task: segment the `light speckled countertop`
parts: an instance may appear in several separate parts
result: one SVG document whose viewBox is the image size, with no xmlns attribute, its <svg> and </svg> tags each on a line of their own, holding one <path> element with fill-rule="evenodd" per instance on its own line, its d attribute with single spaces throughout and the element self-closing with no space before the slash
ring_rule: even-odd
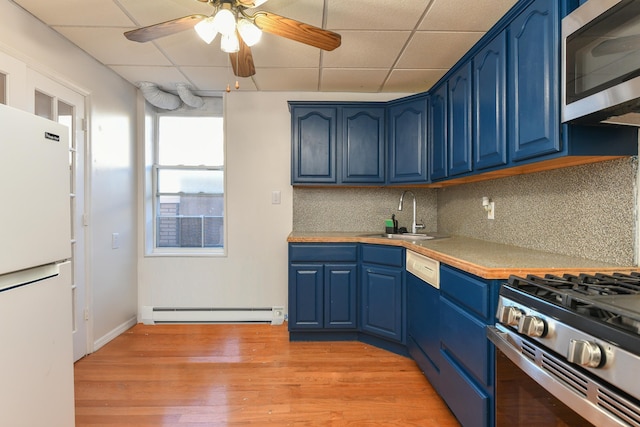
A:
<svg viewBox="0 0 640 427">
<path fill-rule="evenodd" d="M 403 247 L 480 277 L 487 279 L 504 279 L 513 274 L 521 276 L 528 274 L 543 275 L 548 273 L 559 274 L 568 273 L 572 274 L 602 272 L 626 272 L 640 270 L 637 266 L 624 266 L 592 260 L 527 249 L 514 246 L 457 236 L 439 239 L 414 241 L 399 240 L 373 236 L 376 232 L 366 233 L 332 232 L 292 232 L 288 238 L 288 242 L 311 243 L 361 243 L 380 244 Z"/>
</svg>

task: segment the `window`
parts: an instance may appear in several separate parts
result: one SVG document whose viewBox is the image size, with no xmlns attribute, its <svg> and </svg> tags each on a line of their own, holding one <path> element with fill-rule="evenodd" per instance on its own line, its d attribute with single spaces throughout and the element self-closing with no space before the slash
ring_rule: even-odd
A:
<svg viewBox="0 0 640 427">
<path fill-rule="evenodd" d="M 6 98 L 6 75 L 2 73 L 0 73 L 0 104 L 5 104 L 7 103 Z"/>
<path fill-rule="evenodd" d="M 158 115 L 153 169 L 154 211 L 154 253 L 223 253 L 224 245 L 224 149 L 223 118 L 215 116 L 168 115 Z"/>
</svg>

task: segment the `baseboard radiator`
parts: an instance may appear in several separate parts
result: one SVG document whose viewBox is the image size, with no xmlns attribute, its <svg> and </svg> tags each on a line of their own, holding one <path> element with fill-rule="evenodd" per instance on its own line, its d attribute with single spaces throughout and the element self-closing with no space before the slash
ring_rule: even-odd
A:
<svg viewBox="0 0 640 427">
<path fill-rule="evenodd" d="M 154 307 L 146 306 L 142 308 L 142 322 L 146 324 L 195 323 L 268 323 L 274 325 L 279 325 L 283 323 L 285 318 L 284 307 L 280 306 L 257 308 L 189 308 L 163 307 Z"/>
</svg>

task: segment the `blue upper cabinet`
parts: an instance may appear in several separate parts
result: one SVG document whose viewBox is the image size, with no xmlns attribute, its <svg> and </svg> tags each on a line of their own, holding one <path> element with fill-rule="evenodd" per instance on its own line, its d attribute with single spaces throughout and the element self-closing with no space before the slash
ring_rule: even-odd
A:
<svg viewBox="0 0 640 427">
<path fill-rule="evenodd" d="M 518 161 L 547 154 L 562 151 L 559 134 L 560 119 L 559 112 L 559 77 L 558 50 L 559 30 L 558 7 L 555 0 L 536 0 L 521 12 L 509 25 L 510 44 L 509 75 L 511 76 L 508 106 L 511 113 L 511 161 Z"/>
<path fill-rule="evenodd" d="M 394 103 L 388 108 L 388 183 L 428 183 L 427 164 L 427 96 L 411 97 Z"/>
<path fill-rule="evenodd" d="M 391 185 L 414 184 L 437 187 L 595 162 L 615 157 L 638 154 L 637 129 L 623 126 L 590 126 L 560 123 L 560 18 L 577 6 L 579 0 L 519 0 L 433 87 L 430 91 L 387 102 L 290 102 L 292 117 L 292 184 L 297 185 Z"/>
<path fill-rule="evenodd" d="M 311 185 L 322 185 L 383 184 L 385 180 L 385 105 L 377 103 L 349 103 L 303 102 L 290 102 L 292 125 L 292 184 Z"/>
<path fill-rule="evenodd" d="M 448 89 L 446 81 L 433 89 L 430 97 L 429 120 L 429 150 L 430 172 L 431 181 L 446 178 L 448 173 L 447 160 L 447 140 L 448 122 L 447 118 L 448 114 L 447 103 Z"/>
<path fill-rule="evenodd" d="M 333 184 L 337 183 L 336 163 L 337 113 L 337 108 L 326 106 L 324 107 L 297 107 L 292 110 L 292 182 L 297 183 L 312 183 Z"/>
<path fill-rule="evenodd" d="M 385 183 L 385 178 L 385 115 L 385 107 L 368 107 L 356 106 L 350 107 L 344 106 L 342 110 L 341 118 L 342 132 L 342 183 Z"/>
<path fill-rule="evenodd" d="M 448 133 L 447 137 L 448 159 L 448 173 L 449 177 L 467 173 L 472 171 L 472 158 L 471 153 L 472 131 L 473 127 L 472 118 L 472 80 L 471 61 L 465 63 L 449 77 L 448 86 Z"/>
<path fill-rule="evenodd" d="M 474 170 L 481 170 L 507 164 L 507 130 L 506 107 L 506 90 L 507 86 L 506 73 L 506 35 L 504 31 L 499 34 L 474 56 L 473 62 L 474 120 L 473 138 Z"/>
</svg>

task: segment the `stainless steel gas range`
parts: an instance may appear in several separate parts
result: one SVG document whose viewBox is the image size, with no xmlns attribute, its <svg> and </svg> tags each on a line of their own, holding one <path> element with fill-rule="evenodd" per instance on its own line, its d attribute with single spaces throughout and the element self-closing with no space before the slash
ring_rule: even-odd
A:
<svg viewBox="0 0 640 427">
<path fill-rule="evenodd" d="M 497 425 L 553 425 L 640 426 L 640 273 L 624 274 L 609 274 L 512 277 L 500 287 L 496 325 L 488 330 L 489 339 L 495 344 L 497 350 L 495 399 Z"/>
</svg>

